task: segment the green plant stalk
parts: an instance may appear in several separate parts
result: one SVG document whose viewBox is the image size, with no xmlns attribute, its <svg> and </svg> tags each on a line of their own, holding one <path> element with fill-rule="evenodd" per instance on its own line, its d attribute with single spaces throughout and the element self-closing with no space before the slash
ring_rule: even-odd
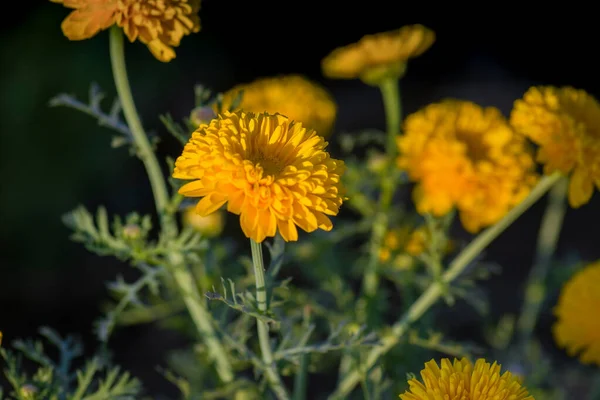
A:
<svg viewBox="0 0 600 400">
<path fill-rule="evenodd" d="M 110 31 L 110 56 L 115 83 L 125 118 L 132 133 L 133 139 L 139 156 L 146 168 L 151 185 L 157 210 L 164 233 L 169 237 L 176 237 L 178 229 L 176 223 L 168 209 L 169 203 L 169 197 L 164 177 L 152 148 L 142 125 L 133 100 L 126 70 L 123 33 L 119 27 L 113 26 Z M 197 328 L 199 334 L 206 344 L 216 364 L 216 369 L 221 380 L 226 383 L 233 381 L 234 375 L 225 350 L 221 343 L 215 335 L 212 318 L 203 303 L 192 275 L 185 267 L 185 263 L 181 254 L 175 253 L 169 257 L 170 270 L 178 286 L 188 310 Z"/>
<path fill-rule="evenodd" d="M 279 374 L 273 355 L 270 342 L 268 325 L 263 321 L 256 319 L 260 347 L 263 360 L 265 364 L 265 374 L 268 382 L 276 396 L 280 400 L 289 400 L 289 396 Z M 267 294 L 264 271 L 264 266 L 262 250 L 262 244 L 250 239 L 251 249 L 255 278 L 257 308 L 262 313 L 266 313 L 268 309 Z"/>
<path fill-rule="evenodd" d="M 507 213 L 503 219 L 478 235 L 449 265 L 440 282 L 434 282 L 427 288 L 409 309 L 391 328 L 391 332 L 381 339 L 382 344 L 372 349 L 361 367 L 362 370 L 370 370 L 381 356 L 385 354 L 397 344 L 412 323 L 418 320 L 445 292 L 446 286 L 453 282 L 485 248 L 532 205 L 538 200 L 562 177 L 559 173 L 543 178 L 523 201 Z M 345 399 L 361 379 L 362 373 L 355 368 L 342 378 L 335 391 L 329 396 L 329 400 L 340 399 Z"/>
<path fill-rule="evenodd" d="M 126 121 L 131 131 L 138 155 L 145 167 L 147 171 L 155 201 L 157 211 L 165 232 L 171 234 L 175 233 L 177 229 L 175 222 L 167 210 L 169 203 L 169 196 L 163 173 L 142 124 L 135 106 L 126 70 L 123 33 L 121 29 L 115 25 L 110 30 L 110 53 L 112 70 L 117 91 Z"/>
<path fill-rule="evenodd" d="M 529 341 L 534 330 L 545 296 L 546 288 L 545 283 L 562 227 L 566 210 L 566 200 L 568 189 L 568 180 L 564 177 L 550 190 L 548 202 L 541 224 L 538 237 L 535 260 L 529 275 L 525 292 L 525 301 L 518 321 L 517 328 L 521 343 L 525 344 Z"/>
<path fill-rule="evenodd" d="M 363 291 L 367 298 L 373 297 L 377 291 L 379 284 L 379 275 L 377 270 L 379 255 L 388 226 L 388 211 L 392 201 L 394 190 L 396 185 L 395 178 L 396 174 L 392 173 L 391 174 L 383 175 L 381 185 L 381 192 L 378 206 L 378 210 L 374 220 L 369 249 L 370 251 L 369 258 L 363 280 Z M 402 113 L 398 79 L 394 78 L 390 78 L 382 82 L 379 87 L 382 94 L 386 118 L 387 132 L 387 141 L 386 152 L 388 165 L 392 165 L 397 152 L 396 137 L 400 131 L 400 124 Z"/>
<path fill-rule="evenodd" d="M 234 377 L 227 353 L 218 337 L 216 335 L 211 315 L 203 304 L 196 286 L 195 282 L 191 279 L 191 275 L 183 264 L 173 266 L 172 272 L 174 280 L 177 284 L 187 308 L 200 336 L 206 345 L 211 358 L 214 360 L 217 372 L 221 380 L 225 383 L 229 383 L 233 381 Z M 178 253 L 177 257 L 181 256 Z"/>
</svg>

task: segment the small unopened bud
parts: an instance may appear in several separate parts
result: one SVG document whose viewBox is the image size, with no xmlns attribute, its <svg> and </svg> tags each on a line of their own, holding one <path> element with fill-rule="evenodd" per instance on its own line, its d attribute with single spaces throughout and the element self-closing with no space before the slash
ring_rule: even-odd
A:
<svg viewBox="0 0 600 400">
<path fill-rule="evenodd" d="M 206 237 L 210 237 L 210 238 L 218 236 L 223 230 L 225 223 L 225 218 L 222 211 L 217 211 L 204 217 L 196 213 L 194 205 L 185 210 L 183 217 L 183 223 L 188 226 L 189 226 Z"/>
<path fill-rule="evenodd" d="M 123 235 L 126 239 L 133 240 L 140 238 L 141 234 L 141 228 L 136 224 L 127 224 L 123 229 Z"/>
<path fill-rule="evenodd" d="M 386 167 L 388 163 L 388 157 L 383 153 L 378 153 L 373 154 L 368 158 L 367 165 L 368 170 L 375 173 L 379 173 L 383 171 Z"/>
<path fill-rule="evenodd" d="M 206 106 L 204 107 L 197 107 L 192 110 L 190 116 L 190 120 L 196 127 L 203 124 L 207 124 L 216 117 L 216 114 L 212 108 Z"/>
<path fill-rule="evenodd" d="M 20 392 L 21 398 L 28 399 L 33 399 L 36 394 L 38 391 L 37 387 L 31 384 L 25 384 L 20 388 Z"/>
</svg>

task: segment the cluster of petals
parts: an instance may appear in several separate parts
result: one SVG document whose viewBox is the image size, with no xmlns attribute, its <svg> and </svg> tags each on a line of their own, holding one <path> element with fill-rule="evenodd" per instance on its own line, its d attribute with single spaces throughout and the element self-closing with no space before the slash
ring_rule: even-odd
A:
<svg viewBox="0 0 600 400">
<path fill-rule="evenodd" d="M 600 320 L 599 316 L 600 304 L 600 261 L 596 261 L 577 272 L 563 287 L 554 313 L 557 319 L 553 327 L 553 334 L 556 342 L 561 348 L 565 348 L 568 354 L 572 356 L 578 356 L 581 362 L 585 364 L 593 363 L 600 366 Z"/>
<path fill-rule="evenodd" d="M 569 176 L 569 189 L 568 196 L 570 205 L 575 208 L 579 207 L 589 202 L 595 187 L 600 189 L 600 105 L 596 99 L 584 91 L 569 87 L 558 88 L 549 86 L 537 86 L 529 89 L 522 98 L 515 102 L 510 121 L 514 128 L 538 145 L 537 160 L 544 165 L 544 169 L 547 174 L 557 171 Z"/>
<path fill-rule="evenodd" d="M 441 359 L 440 365 L 434 360 L 425 363 L 425 367 L 421 372 L 422 382 L 415 378 L 408 380 L 409 389 L 398 397 L 402 400 L 535 400 L 522 385 L 518 377 L 507 371 L 501 374 L 501 366 L 495 362 L 491 364 L 484 359 L 478 359 L 474 365 L 467 358 L 455 359 L 452 363 L 448 358 Z"/>
<path fill-rule="evenodd" d="M 406 118 L 402 134 L 397 139 L 399 150 L 398 166 L 407 172 L 410 179 L 416 183 L 413 196 L 418 212 L 422 214 L 444 215 L 457 208 L 463 227 L 472 233 L 495 223 L 526 196 L 537 181 L 532 151 L 523 136 L 516 134 L 498 109 L 491 107 L 484 108 L 472 102 L 457 100 L 448 100 L 429 105 Z"/>
<path fill-rule="evenodd" d="M 74 9 L 62 23 L 63 33 L 71 40 L 83 40 L 93 37 L 100 31 L 108 28 L 115 24 L 122 28 L 128 39 L 132 42 L 138 40 L 147 45 L 152 54 L 160 61 L 167 62 L 175 57 L 174 47 L 179 46 L 181 39 L 186 35 L 200 30 L 200 22 L 198 14 L 200 7 L 200 0 L 50 0 L 53 2 L 60 3 L 69 8 Z"/>
<path fill-rule="evenodd" d="M 297 226 L 309 233 L 319 229 L 332 230 L 332 222 L 329 217 L 337 215 L 344 199 L 340 179 L 345 167 L 342 161 L 331 158 L 326 150 L 327 142 L 312 130 L 308 130 L 299 122 L 295 122 L 280 114 L 271 115 L 266 113 L 257 114 L 240 111 L 230 112 L 226 111 L 208 124 L 202 125 L 193 133 L 182 154 L 176 161 L 173 177 L 192 181 L 180 187 L 179 194 L 190 197 L 201 197 L 196 207 L 196 212 L 203 216 L 211 214 L 226 204 L 229 212 L 240 215 L 241 228 L 247 237 L 259 242 L 278 233 L 287 241 L 298 240 Z"/>
<path fill-rule="evenodd" d="M 377 84 L 389 77 L 400 77 L 404 72 L 406 62 L 411 58 L 417 57 L 426 51 L 435 42 L 435 32 L 422 25 L 408 25 L 398 29 L 365 36 L 357 42 L 336 49 L 323 59 L 321 64 L 323 73 L 326 77 L 338 79 L 360 79 L 368 83 Z"/>
<path fill-rule="evenodd" d="M 223 94 L 220 109 L 214 111 L 241 109 L 245 111 L 257 113 L 266 112 L 272 114 L 278 113 L 286 116 L 292 120 L 300 122 L 307 128 L 315 130 L 321 136 L 328 137 L 332 132 L 337 112 L 337 106 L 332 96 L 325 88 L 301 75 L 292 74 L 258 79 L 252 82 L 238 85 Z"/>
</svg>

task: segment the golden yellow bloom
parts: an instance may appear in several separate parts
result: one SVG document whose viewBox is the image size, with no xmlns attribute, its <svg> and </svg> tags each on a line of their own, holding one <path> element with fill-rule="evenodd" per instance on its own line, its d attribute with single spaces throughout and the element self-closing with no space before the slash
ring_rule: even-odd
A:
<svg viewBox="0 0 600 400">
<path fill-rule="evenodd" d="M 258 79 L 250 83 L 238 85 L 223 94 L 222 109 L 216 112 L 227 110 L 232 111 L 233 102 L 241 97 L 241 101 L 237 108 L 247 112 L 259 113 L 266 112 L 272 114 L 279 113 L 294 121 L 302 122 L 305 127 L 316 130 L 319 135 L 327 138 L 330 134 L 334 124 L 337 112 L 337 106 L 332 96 L 321 86 L 300 75 L 286 75 L 275 77 Z"/>
<path fill-rule="evenodd" d="M 581 362 L 587 364 L 594 363 L 600 366 L 600 320 L 597 315 L 600 308 L 600 260 L 577 272 L 564 286 L 554 312 L 557 320 L 553 327 L 554 339 L 561 348 L 566 348 L 567 353 L 571 356 L 578 356 Z"/>
<path fill-rule="evenodd" d="M 522 99 L 516 101 L 511 116 L 511 123 L 515 128 L 540 146 L 537 155 L 538 161 L 544 164 L 545 173 L 549 174 L 556 171 L 566 174 L 571 174 L 569 188 L 569 202 L 572 207 L 577 208 L 588 202 L 593 194 L 594 185 L 600 189 L 600 106 L 596 99 L 584 91 L 568 87 L 559 88 L 551 87 L 532 87 L 527 91 Z"/>
<path fill-rule="evenodd" d="M 210 238 L 218 236 L 223 230 L 225 223 L 225 216 L 220 210 L 211 214 L 206 216 L 202 216 L 197 213 L 194 206 L 186 208 L 183 214 L 183 221 L 184 225 L 188 226 L 205 236 Z"/>
<path fill-rule="evenodd" d="M 322 62 L 322 70 L 325 77 L 340 79 L 354 79 L 359 78 L 369 84 L 377 84 L 386 78 L 391 77 L 397 78 L 403 76 L 408 59 L 419 56 L 429 48 L 435 41 L 435 32 L 421 25 L 408 25 L 396 30 L 365 36 L 356 43 L 335 49 Z"/>
<path fill-rule="evenodd" d="M 483 359 L 478 359 L 474 365 L 465 358 L 459 360 L 455 358 L 453 363 L 449 359 L 443 358 L 439 366 L 434 359 L 425 363 L 425 367 L 421 372 L 422 383 L 415 378 L 408 381 L 409 390 L 399 396 L 403 400 L 535 400 L 522 385 L 519 379 L 507 371 L 501 374 L 501 366 L 495 362 L 491 365 Z"/>
<path fill-rule="evenodd" d="M 180 188 L 179 193 L 191 197 L 202 197 L 196 207 L 196 212 L 205 217 L 227 203 L 227 210 L 240 216 L 241 228 L 246 236 L 260 243 L 267 237 L 275 236 L 277 229 L 286 241 L 296 241 L 298 237 L 296 226 L 310 233 L 318 228 L 328 231 L 332 229 L 332 221 L 327 217 L 337 215 L 343 199 L 340 177 L 345 167 L 342 161 L 331 158 L 326 151 L 327 142 L 312 130 L 308 130 L 299 122 L 295 122 L 282 115 L 256 114 L 241 111 L 231 112 L 226 111 L 209 124 L 200 126 L 194 133 L 176 162 L 173 178 L 193 180 Z"/>
<path fill-rule="evenodd" d="M 131 42 L 138 39 L 147 46 L 154 56 L 160 61 L 167 62 L 175 57 L 174 47 L 178 46 L 183 36 L 200 31 L 200 24 L 198 13 L 200 6 L 200 0 L 50 0 L 56 3 L 60 3 L 69 8 L 74 9 L 64 21 L 61 26 L 64 34 L 71 40 L 84 40 L 92 37 L 102 30 L 106 29 L 115 24 L 122 28 Z"/>
<path fill-rule="evenodd" d="M 496 222 L 527 195 L 536 181 L 533 157 L 524 137 L 516 134 L 497 108 L 483 108 L 471 102 L 455 100 L 447 100 L 440 103 L 432 104 L 406 118 L 404 125 L 404 134 L 397 139 L 400 152 L 397 165 L 408 172 L 410 178 L 418 184 L 413 193 L 418 212 L 422 214 L 430 213 L 441 217 L 456 206 L 463 226 L 472 233 Z"/>
</svg>

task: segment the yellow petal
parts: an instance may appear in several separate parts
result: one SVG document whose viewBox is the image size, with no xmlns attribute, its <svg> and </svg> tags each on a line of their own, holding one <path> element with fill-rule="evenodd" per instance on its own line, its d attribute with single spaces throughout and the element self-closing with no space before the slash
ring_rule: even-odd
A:
<svg viewBox="0 0 600 400">
<path fill-rule="evenodd" d="M 588 203 L 593 193 L 594 186 L 592 181 L 588 174 L 585 173 L 582 168 L 576 168 L 570 177 L 568 198 L 572 208 L 578 208 L 587 203 Z"/>
<path fill-rule="evenodd" d="M 196 206 L 196 212 L 202 216 L 206 216 L 218 210 L 222 206 L 224 205 L 227 200 L 227 196 L 222 194 L 213 192 L 206 196 L 201 199 Z"/>
<path fill-rule="evenodd" d="M 170 61 L 176 57 L 175 51 L 169 46 L 160 40 L 159 39 L 155 39 L 150 41 L 147 45 L 149 49 L 152 53 L 159 61 L 166 62 Z"/>
<path fill-rule="evenodd" d="M 284 240 L 288 242 L 294 241 L 298 241 L 298 233 L 295 224 L 290 220 L 278 220 L 277 223 L 279 231 Z"/>
</svg>

